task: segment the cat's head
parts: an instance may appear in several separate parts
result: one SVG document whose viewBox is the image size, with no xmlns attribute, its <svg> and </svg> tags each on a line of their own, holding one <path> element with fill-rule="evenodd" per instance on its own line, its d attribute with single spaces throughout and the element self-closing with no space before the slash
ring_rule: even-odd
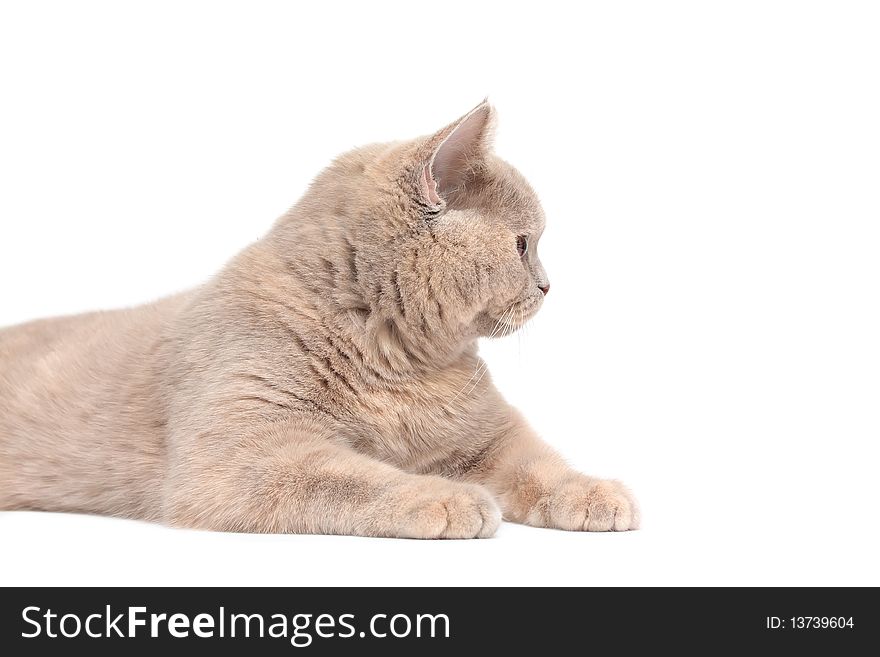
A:
<svg viewBox="0 0 880 657">
<path fill-rule="evenodd" d="M 319 177 L 296 211 L 320 214 L 343 234 L 345 245 L 336 258 L 348 262 L 352 282 L 369 307 L 372 322 L 390 323 L 392 330 L 429 338 L 452 337 L 456 339 L 510 334 L 540 310 L 550 285 L 537 251 L 546 220 L 534 191 L 518 171 L 491 151 L 496 112 L 485 101 L 464 116 L 431 135 L 409 141 L 369 146 L 344 155 Z"/>
</svg>

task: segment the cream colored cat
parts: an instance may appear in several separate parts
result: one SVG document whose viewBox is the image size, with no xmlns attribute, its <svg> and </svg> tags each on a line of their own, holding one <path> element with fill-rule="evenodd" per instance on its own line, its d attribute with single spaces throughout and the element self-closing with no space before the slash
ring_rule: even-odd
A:
<svg viewBox="0 0 880 657">
<path fill-rule="evenodd" d="M 491 537 L 502 519 L 544 527 L 594 531 L 635 529 L 639 521 L 635 502 L 623 485 L 575 473 L 533 431 L 478 370 L 477 338 L 511 333 L 538 311 L 550 286 L 536 251 L 545 220 L 535 194 L 519 172 L 490 152 L 494 110 L 485 103 L 430 137 L 362 148 L 343 155 L 318 177 L 301 201 L 279 220 L 267 236 L 235 257 L 213 280 L 198 289 L 137 308 L 38 321 L 0 331 L 0 508 L 90 512 L 226 531 L 316 533 L 425 538 Z"/>
</svg>

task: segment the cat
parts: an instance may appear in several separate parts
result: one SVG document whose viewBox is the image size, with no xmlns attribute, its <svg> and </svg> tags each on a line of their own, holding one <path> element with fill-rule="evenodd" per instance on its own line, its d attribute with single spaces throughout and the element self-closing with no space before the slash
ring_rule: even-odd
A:
<svg viewBox="0 0 880 657">
<path fill-rule="evenodd" d="M 237 532 L 307 533 L 420 538 L 492 537 L 502 519 L 535 526 L 584 531 L 632 530 L 640 524 L 633 495 L 618 482 L 590 477 L 572 470 L 499 395 L 477 354 L 477 338 L 509 335 L 538 312 L 550 287 L 537 251 L 546 218 L 533 190 L 519 172 L 492 152 L 496 111 L 487 101 L 428 137 L 364 147 L 340 156 L 315 179 L 302 199 L 275 223 L 268 235 L 244 250 L 202 287 L 137 308 L 36 321 L 0 331 L 0 508 L 83 512 L 163 522 L 175 526 Z"/>
</svg>

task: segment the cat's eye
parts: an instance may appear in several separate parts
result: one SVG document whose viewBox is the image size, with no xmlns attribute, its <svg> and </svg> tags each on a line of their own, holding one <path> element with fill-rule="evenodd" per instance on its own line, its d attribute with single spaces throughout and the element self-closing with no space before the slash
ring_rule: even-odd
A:
<svg viewBox="0 0 880 657">
<path fill-rule="evenodd" d="M 518 253 L 521 257 L 525 257 L 528 251 L 528 238 L 522 235 L 517 237 L 516 244 Z"/>
</svg>

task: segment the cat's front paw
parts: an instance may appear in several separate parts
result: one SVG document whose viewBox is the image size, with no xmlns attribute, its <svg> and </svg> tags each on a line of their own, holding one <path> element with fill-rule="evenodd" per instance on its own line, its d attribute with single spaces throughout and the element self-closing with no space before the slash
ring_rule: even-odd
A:
<svg viewBox="0 0 880 657">
<path fill-rule="evenodd" d="M 501 513 L 495 500 L 487 490 L 476 485 L 447 482 L 440 482 L 435 485 L 425 487 L 413 493 L 411 497 L 403 501 L 399 531 L 401 537 L 428 539 L 446 538 L 451 539 L 486 538 L 494 535 L 501 521 Z"/>
<path fill-rule="evenodd" d="M 629 490 L 619 482 L 612 480 L 593 479 L 582 475 L 578 475 L 561 483 L 541 502 L 539 511 L 545 526 L 574 531 L 624 531 L 638 529 L 640 521 L 639 510 L 635 499 Z"/>
</svg>

